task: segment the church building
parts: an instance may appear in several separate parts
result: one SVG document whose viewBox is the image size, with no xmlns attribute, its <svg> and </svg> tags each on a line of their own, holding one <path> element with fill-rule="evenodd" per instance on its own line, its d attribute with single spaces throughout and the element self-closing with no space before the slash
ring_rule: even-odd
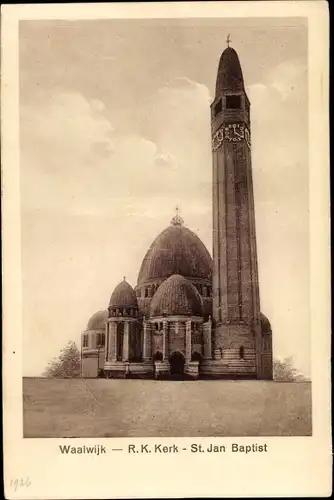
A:
<svg viewBox="0 0 334 500">
<path fill-rule="evenodd" d="M 259 286 L 251 157 L 250 104 L 246 92 L 238 54 L 229 45 L 220 56 L 215 96 L 211 108 L 213 188 L 213 259 L 200 238 L 187 227 L 177 211 L 169 226 L 156 237 L 144 257 L 134 290 L 124 278 L 113 291 L 107 309 L 94 313 L 81 337 L 82 377 L 171 378 L 232 378 L 272 379 L 272 333 L 270 323 L 260 310 Z"/>
</svg>

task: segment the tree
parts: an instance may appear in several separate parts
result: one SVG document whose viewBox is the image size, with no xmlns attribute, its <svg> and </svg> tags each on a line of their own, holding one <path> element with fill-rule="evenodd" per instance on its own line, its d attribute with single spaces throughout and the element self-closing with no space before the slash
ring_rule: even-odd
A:
<svg viewBox="0 0 334 500">
<path fill-rule="evenodd" d="M 48 378 L 77 378 L 81 376 L 81 358 L 80 353 L 77 346 L 75 342 L 69 341 L 67 345 L 62 349 L 58 358 L 55 358 L 50 362 L 43 375 Z"/>
<path fill-rule="evenodd" d="M 297 370 L 293 365 L 293 361 L 292 357 L 288 357 L 283 360 L 277 360 L 279 359 L 274 360 L 273 365 L 273 376 L 274 380 L 279 381 L 291 381 L 298 382 L 307 380 L 306 377 Z"/>
</svg>

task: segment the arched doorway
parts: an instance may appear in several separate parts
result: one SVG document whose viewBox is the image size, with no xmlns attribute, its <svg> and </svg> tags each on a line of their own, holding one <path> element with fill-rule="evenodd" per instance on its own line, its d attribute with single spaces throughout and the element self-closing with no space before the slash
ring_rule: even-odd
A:
<svg viewBox="0 0 334 500">
<path fill-rule="evenodd" d="M 185 359 L 183 355 L 180 351 L 177 351 L 172 353 L 169 359 L 170 367 L 170 371 L 171 375 L 178 376 L 183 376 L 184 372 Z"/>
</svg>

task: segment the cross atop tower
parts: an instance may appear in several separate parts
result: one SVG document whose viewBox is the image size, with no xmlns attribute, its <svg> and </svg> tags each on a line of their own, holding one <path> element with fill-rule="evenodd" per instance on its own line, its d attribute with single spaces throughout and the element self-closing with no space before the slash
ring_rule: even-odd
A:
<svg viewBox="0 0 334 500">
<path fill-rule="evenodd" d="M 227 46 L 228 48 L 231 42 L 230 35 L 229 33 L 226 40 Z"/>
</svg>

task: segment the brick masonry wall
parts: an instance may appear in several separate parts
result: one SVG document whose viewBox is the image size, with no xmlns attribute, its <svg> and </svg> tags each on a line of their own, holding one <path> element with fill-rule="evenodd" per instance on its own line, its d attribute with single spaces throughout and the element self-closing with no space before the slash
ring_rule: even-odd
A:
<svg viewBox="0 0 334 500">
<path fill-rule="evenodd" d="M 240 352 L 239 348 L 230 348 L 222 351 L 222 360 L 224 364 L 226 364 L 229 371 L 234 372 L 242 373 L 249 372 L 256 372 L 256 354 L 255 349 L 249 348 L 244 348 L 244 355 L 242 359 L 240 356 Z"/>
<path fill-rule="evenodd" d="M 256 351 L 255 338 L 250 327 L 246 325 L 222 325 L 215 331 L 215 342 L 216 348 L 221 348 L 222 352 L 222 361 L 227 372 L 246 373 L 250 372 L 252 373 L 256 372 Z M 241 346 L 245 352 L 243 358 L 240 357 L 240 350 Z"/>
<path fill-rule="evenodd" d="M 202 353 L 205 358 L 207 358 L 211 357 L 212 353 L 213 346 L 212 331 L 212 323 L 210 322 L 205 322 L 207 323 L 203 323 L 203 351 Z"/>
<path fill-rule="evenodd" d="M 105 351 L 101 350 L 99 354 L 99 361 L 97 355 L 97 351 L 95 355 L 93 353 L 88 356 L 83 356 L 82 363 L 82 376 L 85 378 L 96 378 L 98 373 L 98 367 L 102 369 L 104 365 L 105 361 Z"/>
<path fill-rule="evenodd" d="M 269 333 L 268 335 L 263 335 L 262 340 L 262 355 L 261 353 L 262 361 L 262 378 L 268 379 L 272 379 L 273 377 L 273 370 L 272 347 L 272 337 Z"/>
<path fill-rule="evenodd" d="M 215 329 L 215 333 L 216 345 L 222 347 L 223 349 L 232 348 L 239 348 L 240 346 L 244 346 L 244 348 L 251 348 L 255 349 L 255 337 L 250 326 L 246 325 L 235 325 L 232 324 L 228 325 L 221 325 Z"/>
</svg>

